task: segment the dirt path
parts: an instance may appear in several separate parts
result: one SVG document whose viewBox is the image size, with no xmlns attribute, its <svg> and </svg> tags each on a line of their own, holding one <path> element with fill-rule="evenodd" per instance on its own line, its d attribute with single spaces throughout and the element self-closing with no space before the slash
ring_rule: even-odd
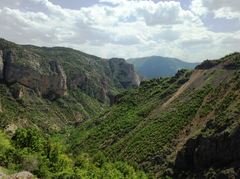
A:
<svg viewBox="0 0 240 179">
<path fill-rule="evenodd" d="M 201 71 L 202 70 L 195 70 L 195 71 L 191 77 L 190 80 L 187 81 L 174 95 L 166 102 L 162 105 L 162 107 L 166 107 L 168 105 L 178 97 L 191 83 L 196 80 L 199 75 L 200 75 Z"/>
<path fill-rule="evenodd" d="M 198 78 L 201 72 L 201 70 L 195 70 L 195 71 L 192 75 L 190 79 L 175 93 L 172 97 L 159 108 L 154 109 L 151 113 L 154 114 L 157 112 L 155 111 L 163 111 L 167 105 L 168 105 L 173 101 L 188 87 L 189 87 L 190 84 Z M 144 118 L 143 120 L 139 122 L 139 124 L 129 133 L 130 135 L 130 133 L 134 135 L 136 130 L 138 130 L 142 123 L 147 121 L 148 119 L 149 118 Z M 145 129 L 146 128 L 153 122 L 155 118 L 153 117 L 152 117 L 153 118 L 152 120 L 148 122 L 148 124 L 138 131 L 138 133 Z M 126 144 L 125 146 L 128 146 L 131 141 L 131 140 L 127 141 L 126 140 Z M 124 149 L 123 147 L 120 153 L 123 153 L 126 149 L 126 147 Z M 121 141 L 125 139 L 123 138 L 121 139 L 119 140 Z M 151 115 L 152 114 L 148 115 L 151 116 Z"/>
<path fill-rule="evenodd" d="M 188 140 L 193 137 L 196 133 L 200 132 L 202 128 L 203 128 L 206 123 L 206 122 L 209 118 L 209 117 L 213 115 L 215 111 L 215 107 L 222 102 L 225 98 L 232 90 L 235 85 L 235 83 L 234 83 L 230 85 L 230 86 L 227 90 L 221 100 L 220 98 L 219 100 L 212 111 L 204 117 L 200 117 L 199 113 L 202 108 L 203 105 L 206 104 L 207 99 L 209 96 L 209 94 L 205 96 L 201 106 L 199 108 L 196 114 L 191 123 L 184 127 L 183 130 L 180 131 L 178 136 L 180 137 L 175 141 L 178 143 L 176 147 L 176 149 L 172 154 L 167 157 L 168 159 L 172 159 L 174 155 L 178 154 L 177 153 L 183 146 L 186 142 Z M 186 129 L 188 128 L 192 129 L 190 130 L 190 134 L 187 135 L 186 133 Z"/>
</svg>

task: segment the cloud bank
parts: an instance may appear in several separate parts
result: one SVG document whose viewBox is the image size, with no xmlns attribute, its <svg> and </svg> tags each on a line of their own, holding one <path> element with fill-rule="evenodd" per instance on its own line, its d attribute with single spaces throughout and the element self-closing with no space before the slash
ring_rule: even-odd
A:
<svg viewBox="0 0 240 179">
<path fill-rule="evenodd" d="M 240 30 L 233 33 L 219 33 L 213 32 L 204 26 L 202 19 L 209 13 L 214 13 L 215 18 L 236 19 L 240 19 L 240 6 L 238 2 L 229 0 L 193 0 L 190 5 L 190 10 L 184 10 L 181 6 L 180 2 L 170 1 L 159 2 L 147 1 L 107 0 L 101 0 L 96 4 L 92 6 L 67 9 L 53 3 L 48 0 L 1 0 L 0 7 L 1 37 L 14 42 L 24 44 L 32 44 L 42 46 L 63 46 L 70 47 L 105 58 L 117 57 L 130 58 L 157 55 L 175 57 L 179 58 L 185 61 L 201 61 L 207 58 L 217 58 L 223 56 L 227 53 L 239 50 L 236 45 L 240 40 Z"/>
</svg>

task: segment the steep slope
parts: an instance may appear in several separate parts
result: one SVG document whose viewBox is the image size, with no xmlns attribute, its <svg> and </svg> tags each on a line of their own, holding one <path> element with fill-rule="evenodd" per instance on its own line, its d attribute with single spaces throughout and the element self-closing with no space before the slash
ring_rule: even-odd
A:
<svg viewBox="0 0 240 179">
<path fill-rule="evenodd" d="M 153 79 L 142 82 L 140 86 L 136 89 L 128 91 L 116 96 L 114 105 L 96 118 L 83 123 L 78 128 L 70 137 L 71 148 L 75 154 L 86 150 L 90 153 L 100 150 L 112 160 L 120 160 L 130 162 L 136 161 L 144 171 L 153 171 L 156 177 L 189 178 L 205 178 L 218 177 L 232 175 L 236 177 L 240 175 L 239 154 L 239 117 L 240 89 L 240 54 L 236 52 L 214 61 L 205 61 L 194 70 L 181 70 L 173 77 Z"/>
<path fill-rule="evenodd" d="M 0 101 L 0 117 L 2 128 L 9 128 L 7 125 L 12 124 L 10 128 L 15 129 L 16 125 L 25 127 L 35 125 L 43 129 L 59 129 L 64 126 L 72 125 L 78 122 L 92 117 L 107 107 L 114 95 L 120 92 L 137 87 L 144 78 L 139 76 L 137 71 L 132 64 L 129 64 L 123 59 L 114 58 L 109 60 L 86 54 L 72 49 L 60 47 L 46 48 L 48 47 L 39 47 L 28 45 L 21 46 L 0 38 Z"/>
<path fill-rule="evenodd" d="M 194 69 L 197 65 L 199 63 L 188 63 L 175 58 L 170 58 L 158 56 L 151 56 L 153 57 L 136 58 L 132 59 L 128 59 L 127 62 L 133 64 L 140 74 L 141 74 L 147 77 L 148 79 L 161 77 L 174 76 L 177 71 L 181 69 Z"/>
</svg>

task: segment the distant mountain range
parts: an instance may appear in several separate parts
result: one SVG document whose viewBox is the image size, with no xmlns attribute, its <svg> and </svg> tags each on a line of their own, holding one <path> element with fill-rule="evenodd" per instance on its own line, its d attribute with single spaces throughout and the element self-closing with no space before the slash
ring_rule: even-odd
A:
<svg viewBox="0 0 240 179">
<path fill-rule="evenodd" d="M 128 59 L 127 62 L 133 64 L 140 74 L 146 76 L 148 79 L 162 77 L 170 76 L 174 76 L 176 74 L 178 70 L 183 69 L 193 69 L 199 64 L 197 63 L 191 63 L 185 62 L 175 58 L 171 58 L 158 56 L 150 56 L 152 57 L 148 57 L 138 58 Z"/>
</svg>

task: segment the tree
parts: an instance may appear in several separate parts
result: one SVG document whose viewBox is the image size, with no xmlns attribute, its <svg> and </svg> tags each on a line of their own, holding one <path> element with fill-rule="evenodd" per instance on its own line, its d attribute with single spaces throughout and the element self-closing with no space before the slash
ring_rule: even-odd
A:
<svg viewBox="0 0 240 179">
<path fill-rule="evenodd" d="M 104 155 L 101 151 L 97 151 L 99 152 L 93 156 L 92 163 L 96 165 L 96 166 L 101 168 L 105 162 L 106 160 L 105 156 Z"/>
<path fill-rule="evenodd" d="M 34 151 L 38 151 L 39 149 L 39 145 L 42 141 L 43 139 L 39 133 L 37 129 L 38 128 L 31 127 L 27 129 L 22 128 L 18 128 L 12 138 L 12 142 L 14 146 L 18 149 L 28 148 L 29 150 Z"/>
</svg>

